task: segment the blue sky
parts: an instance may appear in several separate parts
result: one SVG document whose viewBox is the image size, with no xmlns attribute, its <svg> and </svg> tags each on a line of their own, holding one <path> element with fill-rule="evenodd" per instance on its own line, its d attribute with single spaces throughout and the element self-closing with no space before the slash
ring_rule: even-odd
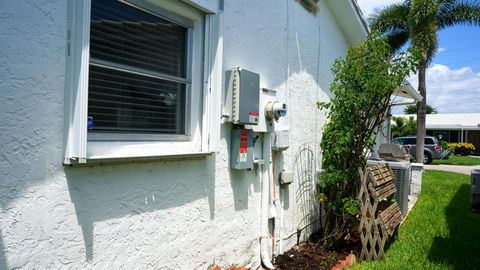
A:
<svg viewBox="0 0 480 270">
<path fill-rule="evenodd" d="M 466 26 L 455 26 L 455 27 L 439 31 L 439 50 L 433 62 L 429 67 L 427 71 L 427 103 L 435 107 L 441 113 L 480 113 L 480 27 Z M 389 4 L 402 1 L 396 0 L 356 0 L 367 19 L 375 10 L 380 9 Z M 417 88 L 417 78 L 414 74 L 409 80 L 414 87 Z M 393 113 L 402 113 L 403 109 L 398 107 L 393 110 Z"/>
<path fill-rule="evenodd" d="M 455 27 L 442 30 L 439 33 L 439 39 L 440 49 L 435 59 L 434 63 L 443 64 L 455 69 L 467 66 L 477 73 L 480 72 L 480 27 L 468 26 L 455 26 Z"/>
</svg>

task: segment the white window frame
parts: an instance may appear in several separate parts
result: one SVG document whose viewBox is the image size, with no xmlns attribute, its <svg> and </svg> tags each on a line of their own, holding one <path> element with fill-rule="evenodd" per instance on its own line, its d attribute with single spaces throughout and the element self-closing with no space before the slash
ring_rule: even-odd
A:
<svg viewBox="0 0 480 270">
<path fill-rule="evenodd" d="M 121 0 L 122 2 L 130 4 L 145 10 L 154 9 L 158 4 L 157 16 L 161 11 L 166 18 L 182 25 L 189 26 L 189 54 L 187 58 L 187 71 L 189 83 L 187 86 L 185 124 L 186 135 L 166 135 L 158 134 L 148 137 L 139 137 L 143 140 L 128 138 L 129 134 L 119 134 L 118 138 L 112 137 L 103 141 L 101 136 L 94 135 L 87 132 L 89 58 L 91 0 L 69 0 L 68 4 L 66 72 L 65 81 L 65 151 L 64 164 L 71 164 L 128 158 L 172 157 L 199 156 L 210 154 L 213 150 L 210 138 L 211 129 L 217 130 L 217 121 L 211 121 L 216 111 L 212 105 L 212 100 L 211 81 L 212 70 L 211 51 L 212 38 L 219 38 L 211 36 L 210 32 L 212 14 L 208 14 L 177 0 L 166 0 L 151 2 L 147 0 Z"/>
</svg>

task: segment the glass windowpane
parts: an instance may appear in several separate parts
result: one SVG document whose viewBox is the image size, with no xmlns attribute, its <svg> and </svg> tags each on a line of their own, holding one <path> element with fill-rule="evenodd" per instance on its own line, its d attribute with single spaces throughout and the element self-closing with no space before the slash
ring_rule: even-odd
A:
<svg viewBox="0 0 480 270">
<path fill-rule="evenodd" d="M 94 122 L 92 131 L 105 132 L 151 133 L 172 134 L 185 134 L 183 122 L 184 114 L 183 110 L 185 102 L 185 84 L 173 82 L 126 72 L 108 69 L 91 65 L 90 69 L 89 88 L 89 112 L 88 116 L 93 118 Z"/>
</svg>

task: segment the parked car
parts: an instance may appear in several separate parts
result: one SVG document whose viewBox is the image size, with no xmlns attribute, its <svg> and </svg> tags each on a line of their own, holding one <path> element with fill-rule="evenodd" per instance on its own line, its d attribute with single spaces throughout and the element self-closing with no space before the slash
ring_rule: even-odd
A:
<svg viewBox="0 0 480 270">
<path fill-rule="evenodd" d="M 425 136 L 425 148 L 424 152 L 423 163 L 428 164 L 432 163 L 433 159 L 442 159 L 442 148 L 438 141 L 436 137 L 430 136 Z M 392 140 L 392 143 L 402 145 L 409 154 L 416 160 L 416 143 L 417 139 L 416 136 L 407 136 L 405 137 L 398 137 Z"/>
</svg>

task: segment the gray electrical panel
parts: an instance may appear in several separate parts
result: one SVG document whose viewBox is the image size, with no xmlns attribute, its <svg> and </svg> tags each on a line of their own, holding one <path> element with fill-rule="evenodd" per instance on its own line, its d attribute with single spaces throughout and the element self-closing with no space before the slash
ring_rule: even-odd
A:
<svg viewBox="0 0 480 270">
<path fill-rule="evenodd" d="M 233 124 L 242 125 L 257 125 L 259 121 L 259 105 L 260 83 L 260 78 L 259 74 L 243 69 L 237 67 L 226 72 L 225 86 L 226 90 L 225 103 L 225 110 L 230 115 L 229 119 Z"/>
<path fill-rule="evenodd" d="M 254 167 L 253 156 L 253 130 L 249 129 L 237 128 L 233 128 L 231 132 L 231 152 L 230 159 L 231 168 L 236 169 L 250 169 Z"/>
</svg>

